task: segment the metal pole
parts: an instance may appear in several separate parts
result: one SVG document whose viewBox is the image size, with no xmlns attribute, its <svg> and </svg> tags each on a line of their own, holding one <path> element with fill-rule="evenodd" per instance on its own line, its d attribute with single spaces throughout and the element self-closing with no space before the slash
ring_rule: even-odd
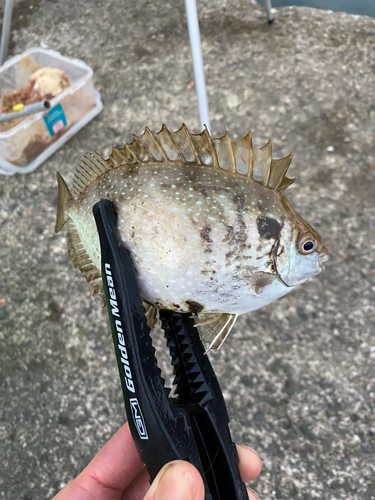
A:
<svg viewBox="0 0 375 500">
<path fill-rule="evenodd" d="M 8 48 L 8 44 L 10 29 L 12 15 L 13 5 L 13 0 L 6 0 L 5 3 L 2 31 L 1 39 L 0 52 L 0 66 L 2 66 L 5 61 L 7 57 Z"/>
<path fill-rule="evenodd" d="M 199 28 L 196 3 L 196 0 L 185 0 L 185 4 L 187 16 L 189 35 L 192 55 L 194 70 L 195 80 L 198 102 L 200 121 L 202 128 L 206 125 L 209 132 L 211 132 L 210 125 L 205 81 L 203 61 L 201 49 Z"/>
<path fill-rule="evenodd" d="M 50 108 L 50 101 L 41 101 L 36 103 L 26 106 L 20 111 L 16 112 L 6 113 L 0 114 L 0 123 L 8 121 L 26 116 L 40 112 L 45 111 Z"/>
<path fill-rule="evenodd" d="M 272 11 L 272 5 L 271 0 L 264 0 L 266 9 L 267 10 L 267 14 L 268 22 L 271 24 L 273 22 L 274 18 Z"/>
</svg>

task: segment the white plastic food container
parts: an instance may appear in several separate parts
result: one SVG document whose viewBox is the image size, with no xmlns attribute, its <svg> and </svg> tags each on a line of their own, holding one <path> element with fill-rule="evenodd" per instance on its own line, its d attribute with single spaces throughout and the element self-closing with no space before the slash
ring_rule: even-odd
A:
<svg viewBox="0 0 375 500">
<path fill-rule="evenodd" d="M 91 68 L 80 60 L 64 57 L 56 51 L 37 48 L 32 48 L 6 62 L 0 69 L 0 94 L 9 94 L 27 85 L 29 76 L 40 67 L 51 67 L 63 70 L 69 76 L 69 87 L 50 101 L 51 107 L 48 112 L 42 112 L 26 117 L 14 127 L 4 132 L 0 131 L 0 174 L 9 175 L 16 173 L 28 173 L 34 170 L 102 110 L 102 104 L 99 92 L 94 89 L 92 78 L 93 72 Z M 57 116 L 57 122 L 47 126 L 48 119 Z"/>
</svg>

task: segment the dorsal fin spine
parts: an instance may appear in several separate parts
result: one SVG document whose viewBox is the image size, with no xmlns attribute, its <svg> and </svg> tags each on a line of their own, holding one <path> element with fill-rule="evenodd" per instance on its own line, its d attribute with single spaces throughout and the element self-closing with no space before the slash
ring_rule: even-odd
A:
<svg viewBox="0 0 375 500">
<path fill-rule="evenodd" d="M 229 131 L 226 131 L 225 134 L 225 139 L 227 143 L 229 151 L 230 157 L 230 167 L 229 171 L 232 173 L 236 173 L 236 163 L 235 154 L 232 141 L 230 137 Z"/>
<path fill-rule="evenodd" d="M 268 186 L 269 181 L 271 173 L 272 153 L 272 142 L 270 138 L 266 145 L 262 148 L 261 149 L 266 151 L 266 171 L 263 179 L 261 183 L 266 187 Z"/>
<path fill-rule="evenodd" d="M 253 156 L 253 150 L 251 133 L 249 130 L 247 134 L 245 137 L 248 142 L 248 162 L 249 164 L 247 177 L 251 179 L 253 179 L 253 165 L 254 161 Z"/>
<path fill-rule="evenodd" d="M 148 161 L 157 161 L 157 160 L 146 145 L 140 142 L 140 138 L 139 138 L 136 136 L 135 136 L 139 144 L 140 144 L 143 149 L 143 150 L 148 157 Z"/>
<path fill-rule="evenodd" d="M 219 164 L 218 160 L 217 153 L 213 140 L 208 130 L 206 124 L 204 129 L 210 146 L 213 162 L 213 168 L 219 168 Z"/>
<path fill-rule="evenodd" d="M 126 157 L 121 152 L 121 151 L 115 148 L 113 148 L 110 156 L 114 162 L 115 161 L 117 164 L 118 165 L 124 164 L 128 164 L 130 163 Z"/>
<path fill-rule="evenodd" d="M 177 132 L 170 132 L 164 124 L 156 135 L 147 126 L 141 137 L 133 136 L 132 144 L 126 144 L 119 150 L 114 148 L 106 161 L 96 152 L 86 153 L 83 157 L 73 179 L 72 192 L 78 196 L 98 177 L 110 170 L 125 165 L 133 165 L 139 163 L 156 162 L 154 163 L 179 161 L 189 165 L 193 164 L 209 166 L 222 169 L 236 175 L 244 176 L 268 188 L 282 193 L 294 180 L 285 176 L 293 154 L 277 160 L 272 160 L 272 146 L 271 139 L 263 148 L 254 150 L 250 131 L 241 139 L 237 141 L 232 141 L 228 131 L 222 136 L 218 138 L 212 138 L 206 126 L 200 134 L 191 134 L 183 123 L 181 127 Z"/>
<path fill-rule="evenodd" d="M 195 146 L 192 136 L 188 130 L 185 124 L 183 124 L 183 127 L 182 127 L 185 134 L 188 139 L 189 143 L 191 147 L 195 158 L 195 162 L 200 165 L 202 165 L 202 163 Z"/>
<path fill-rule="evenodd" d="M 165 153 L 163 149 L 159 143 L 153 132 L 147 127 L 145 127 L 145 131 L 143 135 L 144 136 L 147 134 L 148 137 L 150 137 L 160 154 L 164 160 L 167 160 Z"/>
<path fill-rule="evenodd" d="M 157 135 L 150 131 L 150 132 L 157 147 L 164 161 L 168 161 L 169 160 L 166 153 L 164 149 L 160 143 L 158 139 Z M 162 130 L 158 133 L 161 133 L 163 129 L 160 129 Z"/>
<path fill-rule="evenodd" d="M 131 144 L 126 145 L 124 148 L 126 147 L 127 152 L 128 151 L 135 161 L 135 162 L 132 163 L 140 163 L 142 162 L 142 158 L 139 157 L 139 156 L 132 146 L 132 142 Z"/>
<path fill-rule="evenodd" d="M 176 143 L 173 137 L 173 136 L 169 130 L 164 124 L 163 126 L 164 128 L 162 129 L 169 137 L 176 153 L 180 161 L 184 161 L 184 158 L 181 152 L 181 150 Z"/>
<path fill-rule="evenodd" d="M 274 188 L 277 192 L 278 191 L 281 184 L 282 184 L 283 180 L 291 162 L 293 155 L 293 150 L 290 154 L 280 160 L 284 160 L 284 162 L 285 162 L 282 170 L 279 175 L 279 179 Z"/>
<path fill-rule="evenodd" d="M 284 176 L 280 184 L 277 189 L 275 189 L 276 191 L 281 193 L 282 192 L 286 189 L 292 184 L 294 183 L 296 179 L 294 178 L 290 179 L 285 176 Z"/>
</svg>

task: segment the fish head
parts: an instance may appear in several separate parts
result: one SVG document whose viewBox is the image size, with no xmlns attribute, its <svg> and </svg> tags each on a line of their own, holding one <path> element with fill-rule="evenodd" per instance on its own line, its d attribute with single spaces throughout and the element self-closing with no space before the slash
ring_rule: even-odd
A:
<svg viewBox="0 0 375 500">
<path fill-rule="evenodd" d="M 299 216 L 288 201 L 284 198 L 284 204 L 288 214 L 281 229 L 274 254 L 274 266 L 279 278 L 286 286 L 291 287 L 297 286 L 307 280 L 307 279 L 320 273 L 324 268 L 325 263 L 328 259 L 328 251 L 322 239 L 315 229 Z"/>
</svg>

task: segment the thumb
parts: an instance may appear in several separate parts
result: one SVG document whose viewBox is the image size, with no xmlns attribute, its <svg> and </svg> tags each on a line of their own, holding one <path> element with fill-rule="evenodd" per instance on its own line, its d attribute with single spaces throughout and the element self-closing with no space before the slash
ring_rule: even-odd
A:
<svg viewBox="0 0 375 500">
<path fill-rule="evenodd" d="M 177 460 L 166 464 L 159 472 L 143 500 L 204 500 L 204 487 L 202 478 L 196 468 L 191 464 L 185 461 Z"/>
</svg>

